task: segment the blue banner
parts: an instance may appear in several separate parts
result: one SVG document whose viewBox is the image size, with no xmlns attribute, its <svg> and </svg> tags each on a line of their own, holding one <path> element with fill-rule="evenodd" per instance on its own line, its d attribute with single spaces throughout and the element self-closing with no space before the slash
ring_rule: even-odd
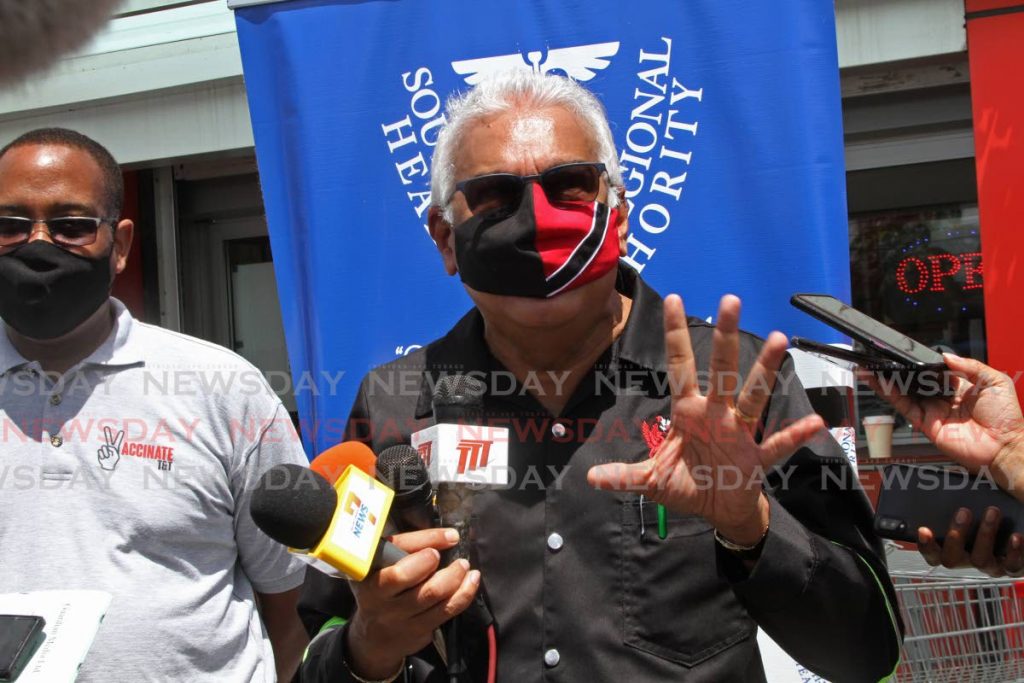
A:
<svg viewBox="0 0 1024 683">
<path fill-rule="evenodd" d="M 840 98 L 832 0 L 652 0 L 624 5 L 620 0 L 435 0 L 299 0 L 239 7 L 236 15 L 259 167 L 292 370 L 295 375 L 304 442 L 313 454 L 338 441 L 359 381 L 367 370 L 439 337 L 472 305 L 457 278 L 447 277 L 426 231 L 430 159 L 443 119 L 445 98 L 496 71 L 516 68 L 569 75 L 596 92 L 608 110 L 631 205 L 629 262 L 662 294 L 680 292 L 690 315 L 712 317 L 721 294 L 732 291 L 744 300 L 742 327 L 762 335 L 774 329 L 833 342 L 841 337 L 788 305 L 792 292 L 827 292 L 849 301 L 849 266 Z"/>
</svg>

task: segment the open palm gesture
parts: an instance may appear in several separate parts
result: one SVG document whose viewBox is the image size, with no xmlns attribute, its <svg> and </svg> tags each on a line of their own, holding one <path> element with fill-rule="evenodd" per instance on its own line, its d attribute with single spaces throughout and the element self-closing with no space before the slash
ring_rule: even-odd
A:
<svg viewBox="0 0 1024 683">
<path fill-rule="evenodd" d="M 768 337 L 743 386 L 739 388 L 740 300 L 730 294 L 721 299 L 713 340 L 707 396 L 701 394 L 697 381 L 697 370 L 681 298 L 672 294 L 664 302 L 664 323 L 668 371 L 672 396 L 671 423 L 667 436 L 650 459 L 635 464 L 615 463 L 592 468 L 588 474 L 589 483 L 601 489 L 637 491 L 681 514 L 700 514 L 727 539 L 741 545 L 755 545 L 768 529 L 768 504 L 760 484 L 767 469 L 790 455 L 824 426 L 821 417 L 811 414 L 757 442 L 755 437 L 787 348 L 787 337 L 776 331 Z"/>
</svg>

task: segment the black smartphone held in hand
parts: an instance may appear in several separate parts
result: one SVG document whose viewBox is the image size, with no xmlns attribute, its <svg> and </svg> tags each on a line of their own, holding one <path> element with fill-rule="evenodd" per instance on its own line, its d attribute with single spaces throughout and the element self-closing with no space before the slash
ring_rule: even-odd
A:
<svg viewBox="0 0 1024 683">
<path fill-rule="evenodd" d="M 14 682 L 45 638 L 43 631 L 46 622 L 42 617 L 21 615 L 0 615 L 0 683 Z"/>
<path fill-rule="evenodd" d="M 947 397 L 955 394 L 955 385 L 941 354 L 927 346 L 873 319 L 830 295 L 818 294 L 794 294 L 791 298 L 792 305 L 849 336 L 864 346 L 864 354 L 838 349 L 800 338 L 793 339 L 794 346 L 816 353 L 829 355 L 854 362 L 875 374 L 884 387 L 899 393 L 925 397 Z"/>
<path fill-rule="evenodd" d="M 963 469 L 896 464 L 882 467 L 882 483 L 874 520 L 874 527 L 879 536 L 917 544 L 919 527 L 929 527 L 940 546 L 945 540 L 946 534 L 959 508 L 968 508 L 972 514 L 971 527 L 965 539 L 965 549 L 970 552 L 982 519 L 988 507 L 996 507 L 1003 513 L 996 536 L 995 555 L 1005 556 L 1011 534 L 1024 531 L 1024 504 L 997 486 L 990 478 L 972 476 Z"/>
</svg>

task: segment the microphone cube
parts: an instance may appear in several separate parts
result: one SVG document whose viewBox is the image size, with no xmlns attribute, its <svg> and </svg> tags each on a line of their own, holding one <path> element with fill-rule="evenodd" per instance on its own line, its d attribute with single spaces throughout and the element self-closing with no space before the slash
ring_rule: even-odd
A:
<svg viewBox="0 0 1024 683">
<path fill-rule="evenodd" d="M 508 450 L 509 432 L 507 428 L 456 424 L 438 424 L 414 433 L 411 438 L 411 446 L 416 449 L 423 461 L 433 484 L 452 483 L 493 487 L 506 487 L 509 481 L 508 462 Z"/>
</svg>

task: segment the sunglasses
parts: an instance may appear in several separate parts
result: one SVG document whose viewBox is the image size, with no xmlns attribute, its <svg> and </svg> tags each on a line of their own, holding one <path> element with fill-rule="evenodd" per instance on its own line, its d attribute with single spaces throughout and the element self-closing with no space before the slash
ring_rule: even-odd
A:
<svg viewBox="0 0 1024 683">
<path fill-rule="evenodd" d="M 476 214 L 519 207 L 527 182 L 537 181 L 551 203 L 592 202 L 596 200 L 600 187 L 600 178 L 606 171 L 606 164 L 594 162 L 580 162 L 555 166 L 539 174 L 522 176 L 508 173 L 497 173 L 478 176 L 456 183 L 455 190 L 447 201 L 451 200 L 457 192 L 462 192 L 471 213 Z"/>
<path fill-rule="evenodd" d="M 74 216 L 38 220 L 22 217 L 0 216 L 0 247 L 14 247 L 28 242 L 35 225 L 39 223 L 44 224 L 53 243 L 62 247 L 78 247 L 87 246 L 95 242 L 99 226 L 106 222 L 113 225 L 113 220 L 94 217 Z"/>
</svg>

